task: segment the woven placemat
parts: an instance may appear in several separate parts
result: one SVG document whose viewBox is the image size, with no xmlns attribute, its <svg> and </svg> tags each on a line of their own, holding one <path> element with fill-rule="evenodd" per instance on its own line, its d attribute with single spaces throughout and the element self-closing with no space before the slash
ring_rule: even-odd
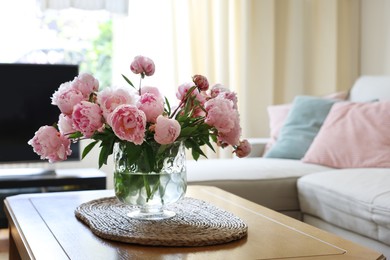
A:
<svg viewBox="0 0 390 260">
<path fill-rule="evenodd" d="M 126 215 L 133 208 L 120 202 L 114 197 L 108 197 L 90 201 L 80 205 L 75 211 L 76 217 L 88 225 L 92 232 L 101 238 L 118 241 L 143 245 L 166 246 L 198 246 L 213 245 L 225 243 L 240 239 L 247 235 L 247 225 L 239 218 L 231 213 L 216 207 L 204 201 L 192 198 L 186 197 L 175 203 L 166 207 L 166 209 L 176 212 L 176 216 L 169 219 L 161 220 L 142 220 L 132 219 Z"/>
</svg>

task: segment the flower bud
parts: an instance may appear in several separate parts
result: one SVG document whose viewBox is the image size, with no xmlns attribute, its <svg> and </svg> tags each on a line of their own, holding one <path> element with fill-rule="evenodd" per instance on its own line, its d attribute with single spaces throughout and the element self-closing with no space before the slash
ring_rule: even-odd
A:
<svg viewBox="0 0 390 260">
<path fill-rule="evenodd" d="M 241 158 L 248 156 L 251 151 L 251 146 L 249 142 L 245 139 L 246 140 L 241 141 L 239 145 L 234 152 L 235 152 L 238 157 Z"/>
<path fill-rule="evenodd" d="M 201 75 L 194 75 L 193 77 L 193 81 L 196 85 L 200 91 L 207 91 L 209 87 L 209 85 L 208 81 L 206 77 Z"/>
</svg>

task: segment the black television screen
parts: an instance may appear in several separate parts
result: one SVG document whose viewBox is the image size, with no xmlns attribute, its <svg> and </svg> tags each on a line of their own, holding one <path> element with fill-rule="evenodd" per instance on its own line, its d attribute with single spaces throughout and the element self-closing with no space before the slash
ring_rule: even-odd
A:
<svg viewBox="0 0 390 260">
<path fill-rule="evenodd" d="M 16 64 L 0 64 L 0 95 L 1 99 L 0 104 L 0 163 L 32 162 L 41 161 L 39 156 L 33 152 L 32 147 L 27 143 L 34 135 L 41 125 L 51 125 L 57 122 L 60 112 L 57 106 L 51 105 L 51 98 L 54 93 L 62 83 L 73 80 L 78 74 L 78 65 L 25 64 L 14 63 Z M 71 144 L 72 154 L 68 159 L 79 160 L 79 144 Z"/>
</svg>

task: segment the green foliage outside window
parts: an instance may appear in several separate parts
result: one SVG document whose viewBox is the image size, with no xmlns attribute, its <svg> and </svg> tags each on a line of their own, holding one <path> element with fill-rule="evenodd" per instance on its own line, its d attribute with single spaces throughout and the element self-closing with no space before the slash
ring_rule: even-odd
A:
<svg viewBox="0 0 390 260">
<path fill-rule="evenodd" d="M 40 35 L 39 39 L 40 43 L 34 48 L 20 56 L 16 62 L 31 63 L 66 64 L 78 64 L 80 72 L 87 72 L 93 74 L 99 81 L 101 87 L 103 87 L 111 85 L 112 69 L 112 21 L 108 14 L 106 14 L 76 10 L 71 11 L 66 10 L 64 11 L 47 11 L 39 17 L 39 27 L 37 31 Z"/>
<path fill-rule="evenodd" d="M 83 61 L 80 66 L 80 71 L 88 71 L 92 73 L 99 81 L 101 87 L 111 85 L 112 69 L 112 57 L 111 59 L 112 51 L 112 21 L 110 20 L 99 25 L 100 34 L 94 39 L 93 39 L 91 48 L 86 50 L 84 63 Z"/>
</svg>

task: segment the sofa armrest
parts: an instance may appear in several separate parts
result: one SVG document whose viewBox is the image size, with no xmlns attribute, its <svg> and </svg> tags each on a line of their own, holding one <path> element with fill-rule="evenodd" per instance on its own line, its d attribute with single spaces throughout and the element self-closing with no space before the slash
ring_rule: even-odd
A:
<svg viewBox="0 0 390 260">
<path fill-rule="evenodd" d="M 267 144 L 270 140 L 270 138 L 247 138 L 252 147 L 251 152 L 247 157 L 262 157 L 263 155 Z"/>
</svg>

